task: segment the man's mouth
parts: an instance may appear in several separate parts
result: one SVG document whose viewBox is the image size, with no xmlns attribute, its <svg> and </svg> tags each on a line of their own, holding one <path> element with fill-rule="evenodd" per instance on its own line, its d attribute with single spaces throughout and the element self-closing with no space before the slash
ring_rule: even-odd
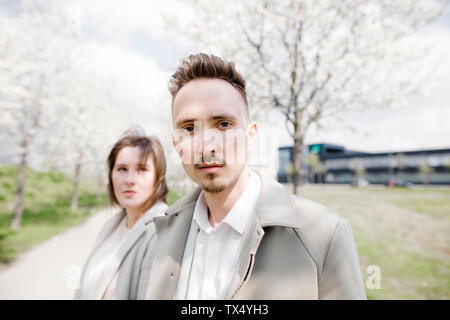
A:
<svg viewBox="0 0 450 320">
<path fill-rule="evenodd" d="M 198 165 L 198 169 L 204 173 L 215 173 L 222 169 L 224 165 L 225 164 L 219 164 L 214 163 L 210 164 L 202 164 Z"/>
</svg>

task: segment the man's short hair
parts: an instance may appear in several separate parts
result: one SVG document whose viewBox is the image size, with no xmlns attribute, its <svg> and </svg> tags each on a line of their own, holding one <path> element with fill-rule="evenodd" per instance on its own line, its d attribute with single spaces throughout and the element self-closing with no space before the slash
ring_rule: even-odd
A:
<svg viewBox="0 0 450 320">
<path fill-rule="evenodd" d="M 189 56 L 186 60 L 183 60 L 169 81 L 169 90 L 172 96 L 172 105 L 177 93 L 187 83 L 192 80 L 202 78 L 215 78 L 224 80 L 231 84 L 241 95 L 247 107 L 247 115 L 248 113 L 248 104 L 246 94 L 246 83 L 242 75 L 237 72 L 234 63 L 222 60 L 222 59 L 214 55 L 210 55 L 203 53 L 198 53 Z"/>
</svg>

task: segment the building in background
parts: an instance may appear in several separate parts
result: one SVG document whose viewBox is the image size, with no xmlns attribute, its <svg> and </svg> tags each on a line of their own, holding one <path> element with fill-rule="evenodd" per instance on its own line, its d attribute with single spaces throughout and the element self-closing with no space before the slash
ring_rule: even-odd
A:
<svg viewBox="0 0 450 320">
<path fill-rule="evenodd" d="M 441 149 L 372 153 L 352 150 L 348 150 L 343 146 L 324 143 L 310 144 L 304 149 L 303 156 L 302 175 L 303 181 L 313 183 L 358 184 L 363 181 L 373 184 L 383 184 L 404 186 L 410 184 L 423 184 L 450 185 L 450 149 Z M 290 183 L 292 178 L 292 147 L 280 147 L 279 152 L 279 158 L 278 181 L 282 183 Z"/>
</svg>

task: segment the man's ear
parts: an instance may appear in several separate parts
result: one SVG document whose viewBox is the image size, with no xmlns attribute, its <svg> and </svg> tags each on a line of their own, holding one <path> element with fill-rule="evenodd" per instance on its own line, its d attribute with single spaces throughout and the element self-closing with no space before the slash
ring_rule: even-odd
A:
<svg viewBox="0 0 450 320">
<path fill-rule="evenodd" d="M 247 143 L 247 150 L 250 151 L 253 147 L 256 142 L 257 137 L 258 127 L 256 123 L 254 122 L 249 125 L 247 133 L 248 140 Z"/>
</svg>

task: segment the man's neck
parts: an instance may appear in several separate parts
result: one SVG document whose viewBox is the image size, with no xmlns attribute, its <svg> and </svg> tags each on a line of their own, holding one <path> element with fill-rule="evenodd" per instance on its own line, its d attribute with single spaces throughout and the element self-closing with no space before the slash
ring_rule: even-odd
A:
<svg viewBox="0 0 450 320">
<path fill-rule="evenodd" d="M 243 169 L 243 170 L 236 182 L 231 185 L 220 193 L 203 192 L 206 203 L 208 207 L 209 214 L 208 216 L 210 224 L 214 228 L 223 220 L 243 193 L 248 185 L 250 178 L 250 173 L 247 167 Z"/>
</svg>

